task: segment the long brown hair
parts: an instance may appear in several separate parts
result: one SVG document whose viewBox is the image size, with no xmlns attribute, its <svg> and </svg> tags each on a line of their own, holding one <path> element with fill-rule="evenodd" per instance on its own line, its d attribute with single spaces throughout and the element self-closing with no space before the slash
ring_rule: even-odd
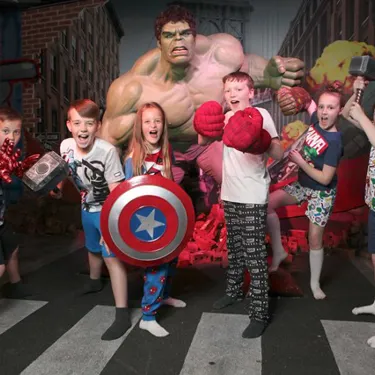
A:
<svg viewBox="0 0 375 375">
<path fill-rule="evenodd" d="M 129 152 L 126 158 L 130 156 L 132 157 L 133 176 L 137 176 L 142 174 L 142 168 L 147 154 L 151 153 L 149 145 L 145 140 L 142 131 L 142 116 L 144 111 L 148 109 L 155 108 L 162 114 L 163 126 L 163 131 L 159 141 L 159 146 L 161 147 L 163 159 L 163 168 L 164 166 L 163 176 L 173 180 L 171 166 L 171 151 L 168 138 L 168 134 L 167 121 L 164 110 L 162 108 L 158 103 L 154 102 L 144 103 L 138 110 L 133 128 L 133 134 L 129 146 Z"/>
</svg>

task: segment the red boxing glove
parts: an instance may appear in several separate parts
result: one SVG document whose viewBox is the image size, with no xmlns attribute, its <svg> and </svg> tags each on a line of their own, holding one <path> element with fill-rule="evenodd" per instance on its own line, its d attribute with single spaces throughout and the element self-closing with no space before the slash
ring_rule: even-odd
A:
<svg viewBox="0 0 375 375">
<path fill-rule="evenodd" d="M 26 158 L 22 161 L 19 161 L 16 168 L 15 167 L 14 173 L 17 177 L 22 178 L 25 172 L 30 168 L 37 162 L 41 155 L 39 154 L 35 154 Z"/>
<path fill-rule="evenodd" d="M 0 150 L 0 179 L 7 183 L 9 183 L 12 181 L 10 176 L 14 171 L 17 167 L 18 164 L 17 159 L 21 156 L 21 151 L 18 149 L 14 151 L 14 142 L 7 138 L 6 138 Z"/>
<path fill-rule="evenodd" d="M 291 88 L 287 87 L 281 87 L 277 93 L 277 98 L 280 108 L 284 115 L 293 115 L 299 113 L 308 109 L 311 103 L 312 99 L 310 95 L 306 90 L 301 87 L 295 87 Z"/>
<path fill-rule="evenodd" d="M 271 144 L 272 139 L 270 135 L 266 130 L 262 129 L 259 139 L 254 142 L 253 144 L 246 152 L 257 155 L 265 153 L 269 148 Z"/>
<path fill-rule="evenodd" d="M 223 133 L 224 125 L 224 120 L 225 118 L 222 107 L 218 102 L 214 101 L 209 101 L 204 103 L 196 110 L 193 122 L 195 131 L 199 134 L 206 137 L 214 138 L 221 137 Z"/>
<path fill-rule="evenodd" d="M 248 107 L 243 111 L 238 111 L 229 119 L 228 123 L 225 127 L 223 137 L 223 142 L 226 146 L 234 148 L 242 152 L 248 152 L 252 145 L 258 141 L 261 135 L 263 124 L 263 118 L 260 112 L 255 108 Z"/>
</svg>

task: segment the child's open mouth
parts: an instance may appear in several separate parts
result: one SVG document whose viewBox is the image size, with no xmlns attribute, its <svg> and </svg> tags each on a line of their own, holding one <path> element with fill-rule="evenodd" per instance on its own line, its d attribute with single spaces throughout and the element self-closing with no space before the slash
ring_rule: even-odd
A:
<svg viewBox="0 0 375 375">
<path fill-rule="evenodd" d="M 152 138 L 156 138 L 157 136 L 157 131 L 155 130 L 151 131 L 148 133 L 150 134 Z"/>
</svg>

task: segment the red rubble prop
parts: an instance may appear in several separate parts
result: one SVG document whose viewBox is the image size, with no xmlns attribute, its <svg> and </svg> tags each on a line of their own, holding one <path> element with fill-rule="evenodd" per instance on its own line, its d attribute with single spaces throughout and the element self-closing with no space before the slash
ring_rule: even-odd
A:
<svg viewBox="0 0 375 375">
<path fill-rule="evenodd" d="M 215 204 L 208 215 L 202 214 L 197 217 L 192 237 L 185 248 L 180 254 L 178 263 L 178 267 L 186 267 L 201 264 L 216 264 L 224 268 L 228 265 L 226 242 L 227 235 L 223 207 L 219 204 Z M 289 272 L 280 267 L 278 271 L 270 273 L 269 277 L 270 281 L 270 294 L 282 296 L 302 296 L 303 293 Z M 294 256 L 298 253 L 309 252 L 308 238 L 308 234 L 307 230 L 291 229 L 288 232 L 282 235 L 282 241 L 284 248 L 289 254 L 283 264 L 289 264 L 293 262 Z M 324 247 L 331 248 L 350 245 L 350 239 L 346 230 L 342 230 L 337 232 L 327 232 L 324 236 Z M 244 292 L 246 293 L 249 287 L 250 277 L 246 270 L 244 277 Z M 266 241 L 267 245 L 270 246 L 270 239 L 267 234 Z M 355 221 L 351 224 L 355 225 Z"/>
<path fill-rule="evenodd" d="M 200 264 L 217 264 L 224 268 L 228 267 L 228 261 L 226 243 L 226 239 L 227 233 L 225 223 L 223 208 L 218 204 L 212 206 L 211 212 L 207 216 L 203 214 L 198 216 L 193 233 L 192 239 L 180 254 L 178 263 L 178 267 L 185 267 Z M 281 269 L 270 274 L 270 294 L 281 296 L 302 296 L 303 294 L 301 290 L 292 277 L 287 271 Z M 246 295 L 249 289 L 250 275 L 246 269 L 244 276 L 243 290 Z M 297 251 L 299 241 L 293 240 L 293 251 Z M 292 255 L 290 254 L 285 263 L 292 262 Z M 269 243 L 269 237 L 265 240 Z"/>
<path fill-rule="evenodd" d="M 223 267 L 227 267 L 226 229 L 223 209 L 220 204 L 215 204 L 208 215 L 202 214 L 197 217 L 192 237 L 185 248 L 180 254 L 178 266 L 189 266 L 197 264 L 215 263 Z M 283 234 L 281 238 L 284 249 L 288 252 L 290 256 L 285 263 L 289 263 L 295 254 L 309 251 L 308 238 L 308 230 L 290 229 L 287 234 Z M 324 247 L 329 248 L 334 248 L 342 245 L 346 246 L 348 238 L 348 234 L 346 230 L 342 230 L 338 233 L 332 232 L 325 233 L 324 238 Z M 266 243 L 270 245 L 270 239 L 268 235 L 266 237 Z M 355 226 L 356 222 L 354 221 L 351 226 Z"/>
<path fill-rule="evenodd" d="M 218 264 L 224 268 L 227 264 L 226 233 L 223 208 L 221 208 L 219 204 L 214 204 L 208 216 L 202 214 L 198 216 L 195 225 L 192 238 L 180 255 L 178 265 L 180 267 L 198 264 L 204 264 L 213 263 Z"/>
</svg>

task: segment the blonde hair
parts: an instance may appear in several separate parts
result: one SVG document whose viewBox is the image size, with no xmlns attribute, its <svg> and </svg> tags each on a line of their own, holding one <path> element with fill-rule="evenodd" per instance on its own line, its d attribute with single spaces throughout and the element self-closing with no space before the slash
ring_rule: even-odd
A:
<svg viewBox="0 0 375 375">
<path fill-rule="evenodd" d="M 162 114 L 163 128 L 162 134 L 159 141 L 159 146 L 161 147 L 164 171 L 163 175 L 169 179 L 173 179 L 171 167 L 171 162 L 170 147 L 168 137 L 167 121 L 164 110 L 162 108 L 158 103 L 154 102 L 144 103 L 138 110 L 133 128 L 133 133 L 129 145 L 129 151 L 125 159 L 131 156 L 132 158 L 133 176 L 138 176 L 142 174 L 142 169 L 146 156 L 151 153 L 150 146 L 144 138 L 142 130 L 142 120 L 143 112 L 149 109 L 155 108 Z"/>
</svg>

